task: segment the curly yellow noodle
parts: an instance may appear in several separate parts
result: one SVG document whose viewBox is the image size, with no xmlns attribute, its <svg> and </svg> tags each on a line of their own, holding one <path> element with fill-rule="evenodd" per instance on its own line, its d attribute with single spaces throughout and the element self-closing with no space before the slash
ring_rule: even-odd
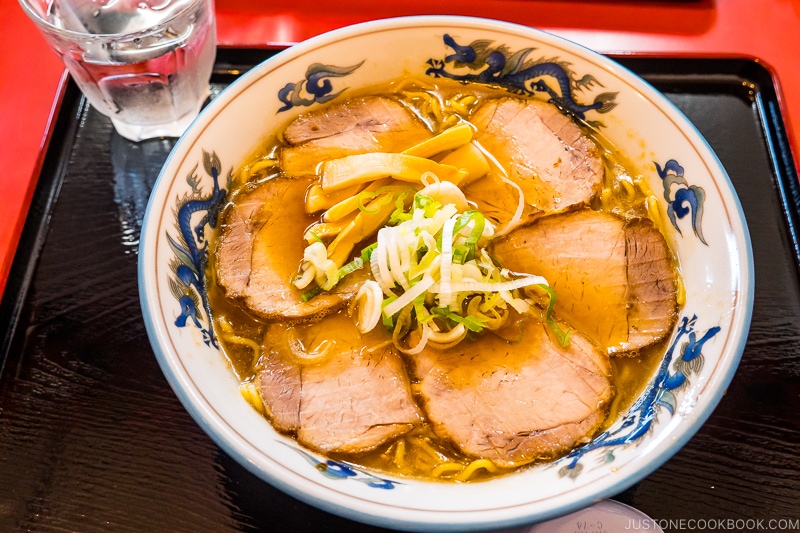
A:
<svg viewBox="0 0 800 533">
<path fill-rule="evenodd" d="M 478 469 L 483 469 L 489 472 L 497 472 L 497 467 L 493 462 L 487 459 L 479 459 L 473 461 L 454 477 L 459 481 L 468 481 Z"/>
<path fill-rule="evenodd" d="M 396 467 L 403 469 L 405 465 L 405 461 L 406 443 L 404 439 L 397 440 L 393 461 Z"/>
<path fill-rule="evenodd" d="M 636 190 L 634 186 L 633 182 L 627 179 L 619 179 L 618 181 L 620 184 L 622 189 L 624 190 L 626 195 L 633 198 L 636 194 Z"/>
<path fill-rule="evenodd" d="M 444 457 L 431 446 L 426 439 L 422 438 L 417 438 L 414 443 L 422 450 L 432 458 L 434 462 L 440 462 Z"/>
<path fill-rule="evenodd" d="M 270 159 L 264 159 L 253 163 L 250 167 L 250 171 L 251 175 L 259 171 L 273 166 L 277 163 Z"/>
<path fill-rule="evenodd" d="M 452 108 L 458 113 L 464 116 L 468 116 L 470 111 L 468 107 L 475 103 L 478 99 L 473 95 L 458 95 L 448 100 L 448 105 Z"/>
<path fill-rule="evenodd" d="M 265 406 L 257 389 L 254 383 L 250 382 L 240 384 L 239 392 L 252 407 L 256 409 L 259 413 L 264 414 L 266 411 Z"/>
<path fill-rule="evenodd" d="M 250 339 L 234 335 L 224 335 L 224 340 L 229 343 L 243 345 L 248 347 L 253 350 L 253 363 L 257 360 L 260 353 L 261 348 L 258 343 Z"/>
<path fill-rule="evenodd" d="M 454 109 L 457 113 L 461 114 L 466 115 L 468 111 L 467 108 L 455 99 L 451 99 L 453 100 L 448 101 L 448 105 Z"/>
<path fill-rule="evenodd" d="M 454 462 L 447 462 L 438 464 L 432 471 L 431 474 L 432 477 L 440 477 L 444 474 L 455 471 L 458 472 L 463 471 L 465 467 L 463 464 Z"/>
<path fill-rule="evenodd" d="M 220 319 L 216 321 L 219 328 L 223 330 L 226 333 L 230 333 L 234 331 L 233 327 L 227 320 L 223 319 Z"/>
</svg>

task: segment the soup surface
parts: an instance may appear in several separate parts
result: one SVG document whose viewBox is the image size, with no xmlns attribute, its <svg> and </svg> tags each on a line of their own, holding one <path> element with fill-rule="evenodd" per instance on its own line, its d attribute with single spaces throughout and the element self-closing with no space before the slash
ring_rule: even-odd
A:
<svg viewBox="0 0 800 533">
<path fill-rule="evenodd" d="M 299 117 L 269 138 L 236 173 L 206 274 L 217 335 L 248 400 L 281 431 L 331 458 L 389 474 L 441 481 L 478 481 L 564 455 L 610 425 L 639 395 L 656 369 L 680 302 L 679 270 L 662 234 L 662 220 L 653 196 L 622 155 L 597 130 L 576 122 L 549 103 L 482 85 L 411 79 L 369 90 Z"/>
</svg>

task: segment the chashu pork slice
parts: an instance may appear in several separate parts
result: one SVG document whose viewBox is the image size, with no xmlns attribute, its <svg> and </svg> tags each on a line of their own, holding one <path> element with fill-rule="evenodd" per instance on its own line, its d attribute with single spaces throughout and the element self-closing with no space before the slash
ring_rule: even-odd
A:
<svg viewBox="0 0 800 533">
<path fill-rule="evenodd" d="M 313 174 L 320 162 L 349 155 L 371 152 L 399 152 L 431 137 L 432 133 L 420 118 L 396 100 L 378 96 L 368 96 L 353 99 L 300 116 L 287 126 L 282 136 L 287 144 L 280 152 L 281 167 L 286 174 L 293 175 Z"/>
<path fill-rule="evenodd" d="M 215 257 L 217 281 L 225 290 L 227 296 L 242 299 L 248 308 L 265 318 L 292 321 L 310 320 L 333 312 L 344 306 L 358 288 L 362 274 L 358 271 L 347 277 L 329 293 L 322 293 L 304 303 L 301 298 L 302 292 L 290 284 L 297 272 L 307 243 L 302 239 L 303 232 L 315 219 L 304 212 L 303 202 L 306 188 L 316 178 L 312 176 L 298 179 L 280 177 L 268 180 L 238 194 L 224 212 Z"/>
<path fill-rule="evenodd" d="M 488 100 L 474 110 L 470 119 L 477 129 L 476 140 L 489 153 L 504 170 L 507 178 L 519 186 L 524 195 L 526 220 L 543 214 L 559 212 L 585 205 L 599 192 L 604 176 L 604 168 L 598 149 L 573 120 L 560 112 L 556 106 L 545 102 L 508 97 Z M 493 217 L 501 226 L 510 216 L 507 206 L 502 205 L 503 196 L 495 194 L 479 194 L 479 210 L 488 213 L 498 213 Z M 477 188 L 483 187 L 504 188 L 503 184 L 482 180 L 473 184 Z M 517 200 L 518 192 L 508 187 L 503 195 Z"/>
<path fill-rule="evenodd" d="M 392 348 L 391 339 L 381 330 L 364 335 L 360 334 L 351 318 L 343 312 L 313 324 L 290 327 L 277 323 L 270 325 L 266 333 L 264 347 L 265 352 L 257 378 L 257 385 L 268 415 L 278 431 L 295 434 L 300 443 L 323 452 L 356 453 L 370 450 L 391 439 L 407 432 L 423 421 L 420 412 L 412 397 L 409 379 L 402 361 Z M 320 355 L 319 360 L 313 360 L 314 354 Z"/>
<path fill-rule="evenodd" d="M 671 330 L 677 315 L 677 275 L 671 253 L 663 236 L 649 219 L 634 219 L 628 222 L 617 216 L 586 209 L 544 217 L 527 226 L 517 228 L 505 238 L 494 243 L 493 254 L 507 269 L 544 276 L 556 292 L 555 312 L 574 327 L 612 353 L 640 349 L 661 339 Z"/>
<path fill-rule="evenodd" d="M 415 371 L 424 408 L 437 433 L 469 456 L 488 459 L 501 466 L 514 466 L 537 460 L 553 459 L 590 440 L 604 421 L 614 392 L 608 356 L 582 335 L 573 332 L 566 348 L 562 347 L 540 319 L 529 318 L 523 326 L 521 336 L 511 342 L 490 333 L 484 334 L 475 342 L 464 342 L 444 352 L 429 347 L 416 356 Z"/>
</svg>

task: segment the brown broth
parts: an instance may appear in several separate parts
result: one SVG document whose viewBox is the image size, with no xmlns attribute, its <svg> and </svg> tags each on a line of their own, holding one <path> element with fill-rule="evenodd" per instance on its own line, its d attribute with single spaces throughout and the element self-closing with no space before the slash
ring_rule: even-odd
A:
<svg viewBox="0 0 800 533">
<path fill-rule="evenodd" d="M 457 450 L 448 442 L 437 437 L 429 425 L 425 424 L 408 434 L 385 444 L 373 451 L 357 455 L 347 454 L 331 454 L 331 458 L 356 464 L 369 469 L 393 475 L 449 481 L 457 479 L 454 472 L 445 470 L 442 475 L 433 477 L 431 473 L 438 465 L 450 463 L 468 464 L 472 460 Z M 267 324 L 235 301 L 227 298 L 215 279 L 215 255 L 213 245 L 206 279 L 210 306 L 215 310 L 215 326 L 225 354 L 238 378 L 244 383 L 253 381 L 258 370 L 258 359 L 262 354 L 252 346 L 261 346 Z M 363 91 L 370 94 L 398 94 L 436 133 L 453 122 L 439 110 L 449 108 L 446 101 L 450 100 L 467 109 L 488 96 L 507 96 L 506 92 L 484 86 L 466 86 L 444 80 L 433 86 L 429 80 L 404 80 L 398 83 Z M 616 213 L 624 218 L 649 216 L 645 197 L 651 193 L 643 187 L 641 179 L 631 170 L 631 166 L 598 131 L 584 129 L 600 148 L 606 171 L 606 178 L 602 192 L 593 203 L 592 208 Z M 616 393 L 609 407 L 609 414 L 601 430 L 606 429 L 626 411 L 644 389 L 658 366 L 665 341 L 635 353 L 611 358 Z M 237 189 L 280 175 L 275 156 L 280 145 L 279 135 L 274 135 L 265 140 L 261 148 L 248 159 L 235 175 L 230 201 L 234 203 Z M 509 472 L 515 468 L 499 468 L 493 473 L 479 468 L 469 481 L 488 479 Z M 301 237 L 308 225 L 308 220 L 297 220 L 296 227 L 286 228 L 286 234 Z M 658 228 L 661 220 L 654 220 Z"/>
</svg>

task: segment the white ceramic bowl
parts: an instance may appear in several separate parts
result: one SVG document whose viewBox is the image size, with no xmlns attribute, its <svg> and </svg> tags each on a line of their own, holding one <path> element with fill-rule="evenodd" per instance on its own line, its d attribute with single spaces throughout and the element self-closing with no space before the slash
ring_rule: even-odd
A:
<svg viewBox="0 0 800 533">
<path fill-rule="evenodd" d="M 424 16 L 377 21 L 338 30 L 293 46 L 249 71 L 216 98 L 177 143 L 155 185 L 145 218 L 140 249 L 139 277 L 141 300 L 148 333 L 162 370 L 190 414 L 225 451 L 265 481 L 306 502 L 359 521 L 406 530 L 474 530 L 505 527 L 540 521 L 569 513 L 624 490 L 656 469 L 691 438 L 719 402 L 735 371 L 745 343 L 751 315 L 753 292 L 752 249 L 741 208 L 727 175 L 706 142 L 688 120 L 656 90 L 614 61 L 554 36 L 525 27 L 490 20 L 445 16 Z M 453 52 L 452 43 L 465 47 L 477 40 L 490 40 L 490 47 L 512 53 L 531 47 L 529 59 L 552 58 L 569 63 L 574 81 L 590 74 L 596 82 L 574 95 L 586 119 L 602 121 L 604 134 L 626 154 L 654 191 L 664 191 L 664 182 L 673 183 L 660 200 L 663 213 L 671 206 L 677 215 L 667 237 L 680 260 L 687 296 L 662 363 L 645 395 L 608 431 L 564 459 L 485 482 L 462 485 L 401 480 L 360 470 L 345 471 L 330 468 L 325 476 L 315 465 L 326 459 L 302 450 L 294 441 L 277 433 L 239 394 L 237 380 L 210 338 L 203 283 L 197 277 L 204 264 L 205 237 L 213 230 L 215 207 L 219 207 L 228 173 L 238 168 L 271 128 L 310 108 L 300 104 L 278 113 L 290 100 L 282 90 L 304 80 L 311 64 L 355 68 L 345 75 L 330 78 L 329 95 L 397 78 L 406 71 L 423 75 L 433 65 L 456 76 L 472 73 L 444 59 Z M 705 364 L 684 375 L 674 367 L 678 358 L 702 357 Z M 599 93 L 611 93 L 615 106 L 591 106 Z M 558 73 L 538 78 L 556 92 Z M 701 188 L 705 199 L 699 206 L 692 202 Z M 198 310 L 195 323 L 190 310 Z"/>
</svg>

